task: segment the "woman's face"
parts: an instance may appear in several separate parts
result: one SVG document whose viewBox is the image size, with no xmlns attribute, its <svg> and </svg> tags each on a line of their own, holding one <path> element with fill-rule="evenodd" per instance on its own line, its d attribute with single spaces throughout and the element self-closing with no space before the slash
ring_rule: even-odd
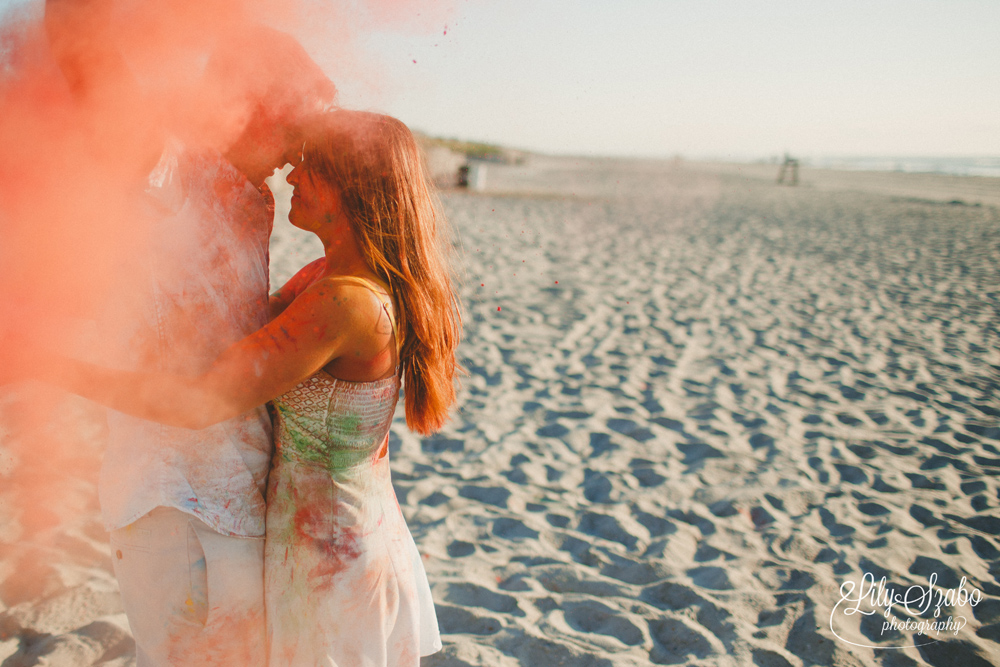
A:
<svg viewBox="0 0 1000 667">
<path fill-rule="evenodd" d="M 342 204 L 339 190 L 311 171 L 306 161 L 302 159 L 286 177 L 287 182 L 293 186 L 293 196 L 291 200 L 291 207 L 288 218 L 294 226 L 307 231 L 317 232 L 326 226 L 343 218 Z"/>
</svg>

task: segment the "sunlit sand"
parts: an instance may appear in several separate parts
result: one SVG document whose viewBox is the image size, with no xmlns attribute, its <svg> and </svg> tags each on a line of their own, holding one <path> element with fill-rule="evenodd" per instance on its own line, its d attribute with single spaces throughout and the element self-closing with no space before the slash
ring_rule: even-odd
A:
<svg viewBox="0 0 1000 667">
<path fill-rule="evenodd" d="M 532 157 L 523 165 L 488 165 L 484 192 L 444 191 L 442 201 L 456 231 L 466 325 L 461 357 L 467 371 L 454 420 L 441 434 L 423 439 L 407 431 L 399 408 L 390 452 L 397 495 L 427 567 L 446 648 L 424 665 L 735 665 L 988 664 L 1000 638 L 1000 590 L 994 576 L 1000 554 L 997 473 L 1000 468 L 997 303 L 1000 280 L 1000 179 L 801 170 L 797 187 L 775 185 L 776 166 Z M 5 665 L 129 665 L 135 659 L 96 502 L 96 474 L 104 432 L 99 409 L 32 384 L 0 393 L 0 661 Z M 943 612 L 968 621 L 958 632 L 927 636 L 881 628 L 882 617 L 836 614 L 844 581 L 860 581 L 866 572 L 900 586 L 936 584 L 982 591 L 983 602 Z M 272 241 L 272 283 L 279 283 L 320 251 L 281 222 Z M 27 429 L 26 410 L 53 409 L 46 434 Z M 58 443 L 39 456 L 38 442 Z"/>
</svg>

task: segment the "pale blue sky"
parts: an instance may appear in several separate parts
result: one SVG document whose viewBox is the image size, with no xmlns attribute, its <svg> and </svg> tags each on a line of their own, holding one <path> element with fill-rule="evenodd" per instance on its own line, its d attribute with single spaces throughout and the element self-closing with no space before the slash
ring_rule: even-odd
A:
<svg viewBox="0 0 1000 667">
<path fill-rule="evenodd" d="M 614 0 L 459 0 L 447 26 L 423 32 L 361 34 L 349 60 L 317 39 L 306 43 L 342 89 L 342 104 L 384 110 L 429 133 L 498 142 L 517 147 L 561 153 L 748 158 L 776 155 L 786 150 L 802 155 L 1000 155 L 1000 3 L 996 0 Z"/>
</svg>

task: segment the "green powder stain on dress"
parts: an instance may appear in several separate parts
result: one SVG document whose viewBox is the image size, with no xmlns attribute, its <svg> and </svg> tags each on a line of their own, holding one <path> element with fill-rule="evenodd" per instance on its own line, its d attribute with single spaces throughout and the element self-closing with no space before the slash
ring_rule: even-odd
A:
<svg viewBox="0 0 1000 667">
<path fill-rule="evenodd" d="M 331 417 L 326 429 L 319 419 L 310 419 L 287 409 L 281 404 L 276 405 L 279 415 L 278 431 L 286 447 L 294 450 L 292 458 L 321 467 L 331 472 L 337 472 L 356 465 L 368 457 L 369 452 L 351 446 L 351 436 L 359 435 L 363 427 L 363 417 L 357 413 L 348 413 Z M 327 438 L 317 438 L 315 433 L 327 432 Z"/>
<path fill-rule="evenodd" d="M 347 434 L 358 433 L 362 425 L 362 417 L 356 413 L 346 413 L 342 415 L 332 415 L 329 420 L 329 428 L 330 432 Z"/>
</svg>

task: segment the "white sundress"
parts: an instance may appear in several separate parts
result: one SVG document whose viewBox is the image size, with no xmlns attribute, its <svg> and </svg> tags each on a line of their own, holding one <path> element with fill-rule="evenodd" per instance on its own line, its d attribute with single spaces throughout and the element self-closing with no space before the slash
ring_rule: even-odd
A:
<svg viewBox="0 0 1000 667">
<path fill-rule="evenodd" d="M 419 667 L 420 657 L 435 652 L 442 646 L 429 585 L 417 548 L 404 520 L 390 480 L 388 433 L 399 394 L 399 375 L 373 382 L 347 382 L 320 371 L 273 401 L 275 409 L 275 450 L 268 487 L 265 556 L 265 591 L 270 667 Z"/>
</svg>

